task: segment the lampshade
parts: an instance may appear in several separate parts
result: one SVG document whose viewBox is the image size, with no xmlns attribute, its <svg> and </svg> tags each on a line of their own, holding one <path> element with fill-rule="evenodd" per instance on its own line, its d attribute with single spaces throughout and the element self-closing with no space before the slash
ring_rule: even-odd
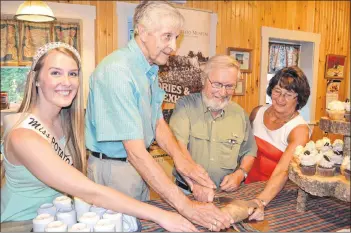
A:
<svg viewBox="0 0 351 233">
<path fill-rule="evenodd" d="M 16 15 L 13 17 L 18 20 L 37 22 L 47 22 L 51 21 L 56 20 L 52 11 L 48 5 L 45 2 L 41 1 L 25 1 L 25 2 L 21 4 L 17 10 Z"/>
</svg>

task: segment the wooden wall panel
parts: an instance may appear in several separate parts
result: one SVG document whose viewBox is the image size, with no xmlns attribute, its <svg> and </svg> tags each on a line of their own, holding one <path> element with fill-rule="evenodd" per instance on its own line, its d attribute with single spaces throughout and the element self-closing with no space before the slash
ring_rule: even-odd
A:
<svg viewBox="0 0 351 233">
<path fill-rule="evenodd" d="M 316 114 L 316 120 L 325 115 L 325 96 L 327 80 L 324 79 L 325 59 L 327 54 L 337 54 L 349 56 L 350 50 L 350 3 L 347 1 L 244 1 L 221 1 L 217 2 L 217 10 L 209 8 L 204 8 L 204 4 L 200 4 L 196 1 L 186 3 L 188 7 L 212 10 L 217 13 L 219 18 L 217 30 L 217 53 L 225 53 L 227 47 L 253 48 L 253 73 L 243 74 L 246 79 L 246 95 L 242 97 L 234 97 L 233 100 L 239 103 L 248 113 L 258 104 L 259 92 L 260 52 L 261 40 L 260 31 L 262 26 L 275 27 L 284 29 L 295 30 L 317 33 L 321 33 L 320 53 L 317 90 L 311 91 L 317 91 Z M 346 91 L 349 87 L 350 80 L 349 73 L 349 67 L 346 65 L 346 77 L 341 86 L 339 98 L 344 101 Z M 323 133 L 316 126 L 312 138 L 315 140 L 322 137 Z M 335 134 L 330 136 L 335 139 Z"/>
<path fill-rule="evenodd" d="M 227 47 L 236 47 L 249 48 L 253 49 L 252 58 L 252 73 L 244 74 L 246 81 L 246 96 L 233 97 L 233 100 L 237 102 L 248 112 L 258 105 L 259 91 L 260 60 L 261 46 L 261 27 L 264 26 L 317 33 L 321 34 L 320 55 L 318 67 L 318 89 L 313 91 L 317 91 L 316 114 L 316 120 L 325 115 L 325 96 L 327 80 L 324 79 L 325 60 L 327 54 L 333 54 L 346 55 L 348 65 L 350 60 L 350 1 L 304 1 L 192 1 L 188 0 L 183 6 L 185 7 L 209 10 L 218 13 L 216 53 L 221 54 L 226 53 Z M 115 12 L 116 2 L 108 1 L 67 1 L 59 1 L 60 2 L 82 4 L 90 4 L 96 6 L 97 10 L 96 29 L 96 58 L 97 64 L 104 57 L 117 48 L 117 33 L 116 29 L 117 19 Z M 350 85 L 349 68 L 347 64 L 345 72 L 346 78 L 341 84 L 340 97 L 343 101 Z M 313 135 L 314 140 L 322 136 L 322 132 L 316 126 Z M 126 1 L 137 3 L 140 1 Z"/>
</svg>

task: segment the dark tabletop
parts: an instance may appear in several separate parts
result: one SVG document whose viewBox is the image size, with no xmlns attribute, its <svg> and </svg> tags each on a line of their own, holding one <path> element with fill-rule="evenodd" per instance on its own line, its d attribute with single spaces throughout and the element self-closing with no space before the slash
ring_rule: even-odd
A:
<svg viewBox="0 0 351 233">
<path fill-rule="evenodd" d="M 252 224 L 246 221 L 234 224 L 232 229 L 228 231 L 279 231 L 281 232 L 302 231 L 323 232 L 336 231 L 344 229 L 350 229 L 351 222 L 350 211 L 350 203 L 341 201 L 335 198 L 329 197 L 316 197 L 310 195 L 307 204 L 307 212 L 296 212 L 296 200 L 298 187 L 293 182 L 288 181 L 282 191 L 269 204 L 265 209 L 265 221 Z M 229 201 L 233 199 L 250 200 L 263 190 L 265 182 L 257 182 L 246 185 L 242 185 L 239 190 L 231 193 L 219 192 L 216 196 L 216 205 L 220 207 L 225 205 Z M 158 224 L 145 220 L 141 220 L 142 226 L 142 231 L 166 231 L 162 228 Z M 174 211 L 175 210 L 162 200 L 160 199 L 147 202 L 162 209 Z M 197 226 L 199 230 L 208 231 L 207 229 Z M 188 196 L 192 199 L 194 197 Z"/>
</svg>

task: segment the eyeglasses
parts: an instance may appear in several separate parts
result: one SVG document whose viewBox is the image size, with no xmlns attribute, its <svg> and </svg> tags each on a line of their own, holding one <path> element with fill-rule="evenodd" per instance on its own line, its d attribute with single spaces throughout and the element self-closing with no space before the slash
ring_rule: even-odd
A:
<svg viewBox="0 0 351 233">
<path fill-rule="evenodd" d="M 294 99 L 299 95 L 295 94 L 294 94 L 286 92 L 283 95 L 283 92 L 279 89 L 274 88 L 272 91 L 272 97 L 274 97 L 278 98 L 282 95 L 285 99 L 285 100 L 289 101 Z"/>
<path fill-rule="evenodd" d="M 234 91 L 236 87 L 236 85 L 225 85 L 219 82 L 212 82 L 209 78 L 208 76 L 207 78 L 209 81 L 212 87 L 216 89 L 222 89 L 222 87 L 224 87 L 226 91 Z"/>
</svg>

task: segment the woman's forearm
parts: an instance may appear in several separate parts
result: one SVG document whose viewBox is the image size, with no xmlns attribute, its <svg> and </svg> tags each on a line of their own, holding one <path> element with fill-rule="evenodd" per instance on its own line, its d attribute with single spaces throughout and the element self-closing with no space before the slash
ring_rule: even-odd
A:
<svg viewBox="0 0 351 233">
<path fill-rule="evenodd" d="M 272 199 L 274 199 L 277 194 L 282 190 L 285 184 L 288 179 L 288 175 L 287 171 L 280 171 L 275 174 L 273 174 L 269 180 L 268 180 L 264 189 L 257 197 L 258 198 L 265 201 L 267 205 Z"/>
</svg>

